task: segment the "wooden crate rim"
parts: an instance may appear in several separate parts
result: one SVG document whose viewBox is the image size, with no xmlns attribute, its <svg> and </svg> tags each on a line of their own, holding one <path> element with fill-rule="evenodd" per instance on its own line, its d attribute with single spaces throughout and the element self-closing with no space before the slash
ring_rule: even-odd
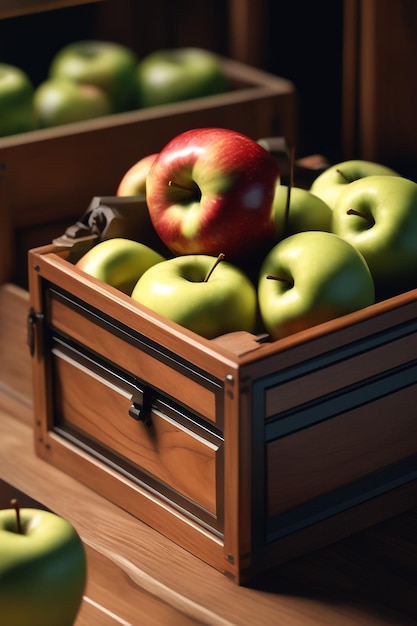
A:
<svg viewBox="0 0 417 626">
<path fill-rule="evenodd" d="M 159 315 L 112 287 L 87 275 L 67 260 L 68 249 L 61 249 L 52 244 L 29 250 L 29 264 L 35 267 L 40 259 L 44 269 L 48 267 L 69 276 L 78 283 L 107 299 L 118 303 L 125 310 L 137 312 L 145 320 L 183 341 L 194 344 L 201 350 L 209 351 L 228 361 L 231 366 L 240 367 L 270 357 L 333 335 L 337 332 L 347 330 L 367 322 L 371 322 L 382 316 L 393 312 L 408 305 L 417 304 L 417 288 L 375 303 L 358 311 L 342 316 L 275 341 L 263 341 L 256 344 L 255 348 L 240 353 L 222 345 L 221 340 L 209 340 Z M 255 342 L 256 336 L 248 334 Z M 239 337 L 237 333 L 237 342 Z"/>
</svg>

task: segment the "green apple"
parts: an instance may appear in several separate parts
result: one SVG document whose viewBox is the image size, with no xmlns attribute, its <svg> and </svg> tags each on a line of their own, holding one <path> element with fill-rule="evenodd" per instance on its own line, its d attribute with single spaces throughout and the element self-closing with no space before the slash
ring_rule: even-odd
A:
<svg viewBox="0 0 417 626">
<path fill-rule="evenodd" d="M 85 551 L 81 539 L 73 526 L 67 521 L 57 515 L 45 510 L 26 508 L 20 510 L 16 507 L 0 511 L 0 623 L 5 626 L 70 626 L 74 623 L 81 604 L 86 584 L 87 566 Z"/>
<path fill-rule="evenodd" d="M 112 110 L 108 95 L 99 87 L 89 84 L 78 84 L 64 79 L 48 79 L 37 87 L 34 94 L 34 104 L 38 121 L 40 127 L 45 128 L 91 119 L 110 114 Z"/>
<path fill-rule="evenodd" d="M 383 294 L 398 293 L 406 289 L 417 286 L 417 183 L 400 176 L 372 176 L 351 183 L 340 196 L 333 212 L 332 231 L 356 247 L 366 259 L 374 279 L 377 290 Z"/>
<path fill-rule="evenodd" d="M 137 73 L 141 106 L 146 107 L 160 105 L 221 93 L 229 90 L 229 82 L 218 56 L 207 50 L 194 47 L 177 48 L 156 50 L 140 60 Z"/>
<path fill-rule="evenodd" d="M 33 130 L 37 127 L 35 114 L 33 104 L 33 99 L 34 87 L 28 75 L 18 67 L 0 62 L 0 137 L 16 134 Z"/>
<path fill-rule="evenodd" d="M 273 339 L 279 339 L 305 329 L 361 309 L 375 303 L 375 293 L 373 279 L 364 258 L 354 246 L 333 233 L 316 231 L 298 233 L 288 237 L 274 246 L 267 255 L 261 267 L 258 285 L 258 299 L 261 318 L 266 330 Z"/>
<path fill-rule="evenodd" d="M 125 197 L 142 195 L 146 195 L 146 181 L 149 170 L 157 155 L 157 153 L 152 153 L 141 158 L 126 171 L 121 180 L 116 191 L 116 196 Z"/>
<path fill-rule="evenodd" d="M 313 182 L 310 188 L 311 192 L 319 197 L 333 209 L 341 192 L 345 189 L 346 185 L 354 181 L 373 175 L 377 175 L 398 176 L 398 173 L 392 169 L 382 164 L 364 160 L 347 160 L 331 166 L 322 172 Z"/>
<path fill-rule="evenodd" d="M 307 231 L 331 231 L 332 210 L 322 199 L 305 189 L 297 187 L 289 187 L 278 183 L 276 186 L 272 208 L 272 213 L 275 226 L 276 235 L 276 239 L 280 240 L 287 236 L 300 232 Z M 288 196 L 290 190 L 289 203 L 288 205 Z"/>
<path fill-rule="evenodd" d="M 114 113 L 134 109 L 138 106 L 137 94 L 136 73 L 138 61 L 136 54 L 128 47 L 114 42 L 95 40 L 74 41 L 60 49 L 52 59 L 49 69 L 48 78 L 57 78 L 69 80 L 77 83 L 92 84 L 104 90 L 108 95 Z"/>
<path fill-rule="evenodd" d="M 184 255 L 170 259 L 151 268 L 140 278 L 132 292 L 132 298 L 157 313 L 206 338 L 211 339 L 229 332 L 241 330 L 251 332 L 255 329 L 257 313 L 257 299 L 255 287 L 244 272 L 236 266 L 222 260 L 222 254 L 217 258 L 210 255 Z"/>
<path fill-rule="evenodd" d="M 142 274 L 154 265 L 165 260 L 163 256 L 146 245 L 133 240 L 118 237 L 99 242 L 85 253 L 75 264 L 77 268 L 129 295 Z"/>
</svg>

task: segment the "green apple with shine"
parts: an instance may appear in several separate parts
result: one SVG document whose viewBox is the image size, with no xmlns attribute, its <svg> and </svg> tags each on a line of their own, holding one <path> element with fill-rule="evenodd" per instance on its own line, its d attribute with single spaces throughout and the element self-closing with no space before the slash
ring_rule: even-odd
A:
<svg viewBox="0 0 417 626">
<path fill-rule="evenodd" d="M 353 160 L 347 160 L 331 166 L 322 172 L 313 182 L 310 188 L 310 192 L 321 198 L 332 209 L 333 209 L 341 192 L 352 182 L 372 175 L 377 175 L 398 176 L 398 173 L 389 167 L 382 164 L 365 160 L 355 159 Z"/>
<path fill-rule="evenodd" d="M 185 255 L 174 257 L 151 268 L 143 274 L 132 291 L 132 298 L 164 317 L 206 338 L 211 339 L 229 332 L 238 331 L 254 332 L 257 318 L 257 301 L 256 290 L 253 284 L 244 272 L 236 266 L 223 260 L 221 256 L 202 255 Z"/>
<path fill-rule="evenodd" d="M 0 137 L 26 132 L 34 130 L 37 126 L 35 113 L 33 105 L 33 99 L 34 87 L 29 77 L 24 71 L 17 67 L 6 63 L 0 63 Z"/>
<path fill-rule="evenodd" d="M 37 87 L 34 94 L 34 104 L 39 126 L 43 128 L 47 128 L 80 121 L 92 119 L 111 114 L 112 110 L 108 95 L 99 87 L 89 84 L 80 84 L 60 79 L 48 79 Z"/>
<path fill-rule="evenodd" d="M 137 108 L 138 103 L 136 74 L 138 59 L 134 51 L 128 47 L 115 42 L 96 40 L 83 40 L 70 43 L 59 50 L 52 59 L 49 69 L 48 78 L 68 80 L 77 83 L 90 84 L 100 88 L 109 96 L 113 114 Z"/>
<path fill-rule="evenodd" d="M 328 205 L 320 198 L 305 189 L 294 186 L 290 187 L 277 183 L 272 206 L 272 214 L 275 227 L 276 239 L 279 240 L 296 233 L 306 231 L 331 231 L 332 211 Z M 290 190 L 289 203 L 288 205 L 288 196 Z"/>
<path fill-rule="evenodd" d="M 319 324 L 353 312 L 373 304 L 375 300 L 375 291 L 372 277 L 364 258 L 354 246 L 333 233 L 316 231 L 293 234 L 274 246 L 266 256 L 260 270 L 258 286 L 258 299 L 261 318 L 266 331 L 276 340 Z"/>
<path fill-rule="evenodd" d="M 366 259 L 374 279 L 377 291 L 383 294 L 398 293 L 412 287 L 417 287 L 417 182 L 399 176 L 372 176 L 354 182 L 341 194 L 333 212 L 332 231 L 356 247 Z"/>
<path fill-rule="evenodd" d="M 148 246 L 140 242 L 120 237 L 116 237 L 99 242 L 91 248 L 76 262 L 75 266 L 89 275 L 110 285 L 129 295 L 144 272 L 154 265 L 165 260 L 163 256 Z"/>
<path fill-rule="evenodd" d="M 224 92 L 229 89 L 229 81 L 224 71 L 219 57 L 210 51 L 201 48 L 191 47 L 162 49 L 152 52 L 139 61 L 137 73 L 140 103 L 144 107 L 160 105 L 212 95 Z"/>
<path fill-rule="evenodd" d="M 74 527 L 67 521 L 51 512 L 38 509 L 24 508 L 17 512 L 16 508 L 0 510 L 0 624 L 10 626 L 73 626 L 80 607 L 86 585 L 87 567 L 86 556 L 82 542 Z"/>
</svg>

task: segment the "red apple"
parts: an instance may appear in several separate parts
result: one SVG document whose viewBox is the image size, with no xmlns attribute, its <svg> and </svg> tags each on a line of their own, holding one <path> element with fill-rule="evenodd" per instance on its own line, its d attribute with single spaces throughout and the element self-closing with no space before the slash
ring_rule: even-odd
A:
<svg viewBox="0 0 417 626">
<path fill-rule="evenodd" d="M 128 169 L 122 178 L 117 189 L 116 194 L 118 196 L 130 196 L 145 195 L 146 191 L 146 181 L 149 170 L 157 155 L 157 152 L 146 156 L 140 159 Z"/>
<path fill-rule="evenodd" d="M 249 256 L 274 237 L 274 225 L 271 213 L 276 183 L 279 178 L 279 166 L 273 156 L 255 141 L 241 133 L 223 128 L 197 128 L 182 133 L 173 138 L 160 152 L 152 165 L 147 177 L 146 190 L 147 202 L 151 219 L 160 238 L 174 254 L 206 254 L 216 256 L 223 252 L 228 260 Z"/>
</svg>

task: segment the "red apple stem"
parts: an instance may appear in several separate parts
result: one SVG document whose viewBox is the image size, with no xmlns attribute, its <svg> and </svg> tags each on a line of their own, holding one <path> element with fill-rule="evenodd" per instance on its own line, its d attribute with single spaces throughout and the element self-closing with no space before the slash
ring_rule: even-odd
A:
<svg viewBox="0 0 417 626">
<path fill-rule="evenodd" d="M 286 283 L 292 286 L 294 285 L 294 281 L 291 279 L 284 277 L 277 276 L 273 275 L 268 275 L 267 274 L 266 279 L 273 280 Z"/>
<path fill-rule="evenodd" d="M 185 186 L 175 182 L 176 181 L 169 180 L 168 184 L 170 187 L 174 187 L 180 189 L 182 189 L 186 191 L 194 193 L 195 189 Z"/>
<path fill-rule="evenodd" d="M 365 214 L 361 212 L 351 208 L 347 210 L 347 215 L 355 215 L 364 219 L 370 223 L 371 224 L 373 224 L 375 222 L 371 219 Z"/>
<path fill-rule="evenodd" d="M 19 534 L 23 534 L 20 516 L 20 508 L 18 502 L 19 501 L 15 498 L 11 500 L 11 504 L 14 509 L 15 509 L 16 515 L 16 532 Z"/>
<path fill-rule="evenodd" d="M 207 273 L 205 277 L 203 282 L 208 282 L 208 281 L 212 274 L 214 270 L 217 266 L 225 257 L 226 256 L 222 253 L 219 254 L 219 255 L 212 266 Z"/>
<path fill-rule="evenodd" d="M 347 183 L 353 182 L 352 181 L 352 179 L 348 178 L 340 169 L 336 169 L 337 173 L 344 178 Z"/>
</svg>

